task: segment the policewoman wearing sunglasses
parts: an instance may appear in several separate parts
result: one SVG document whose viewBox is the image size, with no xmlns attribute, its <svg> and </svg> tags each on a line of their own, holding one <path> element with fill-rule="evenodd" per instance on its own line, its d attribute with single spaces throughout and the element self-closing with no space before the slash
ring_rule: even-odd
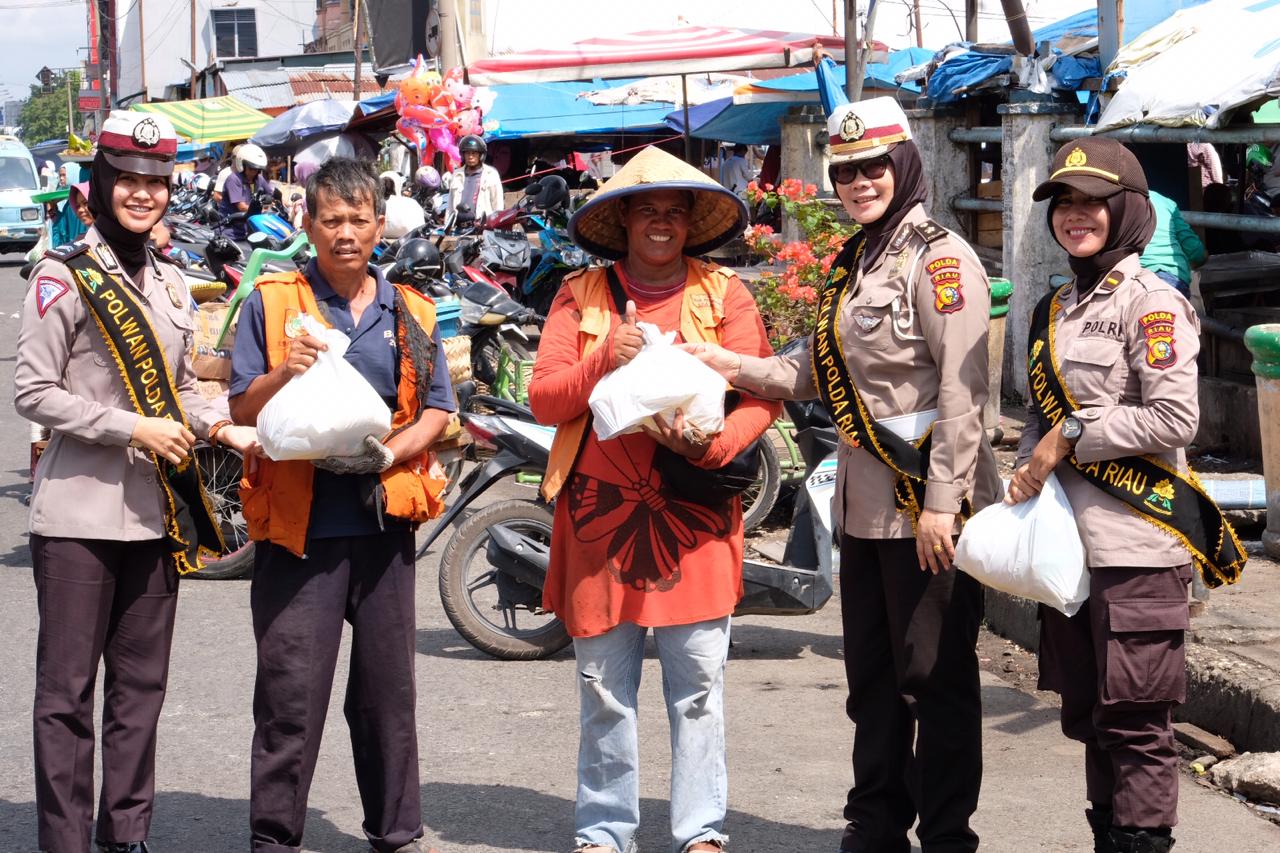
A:
<svg viewBox="0 0 1280 853">
<path fill-rule="evenodd" d="M 188 353 L 194 328 L 186 285 L 176 265 L 148 246 L 148 236 L 167 208 L 178 140 L 167 118 L 123 110 L 110 114 L 99 137 L 87 197 L 94 223 L 78 242 L 50 250 L 32 271 L 17 348 L 15 403 L 18 414 L 51 430 L 51 440 L 36 469 L 30 520 L 30 541 L 39 610 L 34 717 L 35 784 L 39 848 L 48 853 L 85 853 L 94 841 L 101 853 L 144 853 L 152 815 L 157 722 L 165 694 L 180 572 L 196 569 L 199 546 L 218 548 L 222 543 L 198 484 L 198 469 L 190 454 L 197 437 L 248 452 L 257 444 L 253 428 L 232 426 L 198 393 Z M 105 662 L 101 741 L 102 779 L 94 831 L 94 690 L 99 661 Z"/>
<path fill-rule="evenodd" d="M 969 825 L 981 783 L 981 709 L 975 644 L 983 605 L 978 582 L 952 568 L 954 538 L 967 515 L 999 499 L 1000 484 L 980 420 L 987 393 L 988 278 L 966 242 L 929 219 L 922 163 L 904 113 L 892 98 L 882 97 L 841 106 L 829 117 L 830 175 L 837 195 L 861 230 L 845 243 L 819 295 L 817 328 L 805 351 L 771 358 L 740 356 L 706 344 L 685 345 L 739 388 L 767 399 L 823 399 L 842 438 L 832 517 L 840 529 L 840 579 L 849 715 L 855 726 L 853 764 L 855 782 L 844 810 L 848 823 L 840 849 L 846 853 L 907 853 L 913 823 L 925 853 L 977 850 L 978 838 Z"/>
<path fill-rule="evenodd" d="M 1235 581 L 1246 559 L 1237 537 L 1187 468 L 1185 449 L 1197 432 L 1199 323 L 1192 307 L 1177 290 L 1140 265 L 1139 256 L 1156 228 L 1146 178 L 1135 156 L 1115 139 L 1090 138 L 1066 144 L 1055 155 L 1049 178 L 1034 191 L 1035 200 L 1050 200 L 1046 214 L 1055 241 L 1066 250 L 1074 280 L 1046 296 L 1035 309 L 1029 343 L 1029 416 L 1006 502 L 1018 503 L 1039 493 L 1050 471 L 1059 479 L 1076 517 L 1090 575 L 1090 597 L 1074 617 L 1041 607 L 1040 687 L 1060 693 L 1063 733 L 1085 744 L 1087 816 L 1098 852 L 1164 853 L 1173 846 L 1179 776 L 1170 713 L 1186 696 L 1184 633 L 1189 626 L 1186 588 L 1195 562 L 1209 587 Z"/>
</svg>

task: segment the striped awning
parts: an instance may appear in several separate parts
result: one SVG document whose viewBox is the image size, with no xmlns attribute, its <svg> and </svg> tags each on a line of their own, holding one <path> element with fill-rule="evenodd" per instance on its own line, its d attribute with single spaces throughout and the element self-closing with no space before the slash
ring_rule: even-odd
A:
<svg viewBox="0 0 1280 853">
<path fill-rule="evenodd" d="M 541 49 L 476 61 L 467 68 L 470 82 L 477 85 L 548 82 L 715 72 L 731 72 L 755 69 L 795 67 L 812 63 L 815 43 L 837 62 L 844 59 L 843 38 L 808 33 L 711 27 L 688 26 L 667 30 L 653 30 L 581 41 L 559 49 Z"/>
<path fill-rule="evenodd" d="M 267 114 L 244 104 L 233 96 L 223 96 L 196 100 L 134 104 L 131 109 L 162 114 L 172 122 L 178 134 L 191 142 L 206 143 L 246 139 L 250 138 L 272 118 Z"/>
</svg>

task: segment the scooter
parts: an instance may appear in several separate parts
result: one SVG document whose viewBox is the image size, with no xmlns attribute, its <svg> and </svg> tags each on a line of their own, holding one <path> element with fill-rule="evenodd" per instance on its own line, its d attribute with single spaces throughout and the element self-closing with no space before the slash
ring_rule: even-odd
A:
<svg viewBox="0 0 1280 853">
<path fill-rule="evenodd" d="M 477 396 L 472 399 L 493 413 L 459 415 L 474 442 L 495 452 L 489 460 L 473 469 L 462 482 L 462 493 L 427 536 L 416 555 L 421 559 L 437 539 L 457 524 L 441 556 L 439 583 L 442 606 L 455 629 L 476 648 L 502 660 L 529 660 L 549 657 L 571 642 L 561 620 L 542 609 L 542 591 L 548 569 L 553 513 L 542 500 L 501 500 L 462 518 L 462 513 L 494 485 L 516 474 L 544 475 L 555 429 L 535 423 L 528 407 L 498 398 Z M 786 403 L 798 431 L 796 442 L 809 470 L 798 496 L 782 564 L 745 558 L 742 565 L 744 594 L 734 614 L 803 615 L 818 611 L 831 599 L 834 558 L 830 510 L 836 479 L 836 433 L 820 403 Z"/>
</svg>

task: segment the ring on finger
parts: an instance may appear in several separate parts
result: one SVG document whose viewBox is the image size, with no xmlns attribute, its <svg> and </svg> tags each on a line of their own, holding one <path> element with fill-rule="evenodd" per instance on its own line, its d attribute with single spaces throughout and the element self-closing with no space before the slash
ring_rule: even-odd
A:
<svg viewBox="0 0 1280 853">
<path fill-rule="evenodd" d="M 936 554 L 941 554 L 943 551 L 943 546 L 939 543 L 935 543 L 932 547 L 933 552 Z"/>
</svg>

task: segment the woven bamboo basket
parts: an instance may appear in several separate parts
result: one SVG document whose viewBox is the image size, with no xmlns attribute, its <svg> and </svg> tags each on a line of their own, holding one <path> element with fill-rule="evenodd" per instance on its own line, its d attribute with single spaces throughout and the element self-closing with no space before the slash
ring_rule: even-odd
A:
<svg viewBox="0 0 1280 853">
<path fill-rule="evenodd" d="M 451 382 L 455 385 L 472 379 L 471 358 L 471 340 L 469 336 L 460 335 L 455 337 L 445 338 L 442 342 L 445 350 Z"/>
</svg>

